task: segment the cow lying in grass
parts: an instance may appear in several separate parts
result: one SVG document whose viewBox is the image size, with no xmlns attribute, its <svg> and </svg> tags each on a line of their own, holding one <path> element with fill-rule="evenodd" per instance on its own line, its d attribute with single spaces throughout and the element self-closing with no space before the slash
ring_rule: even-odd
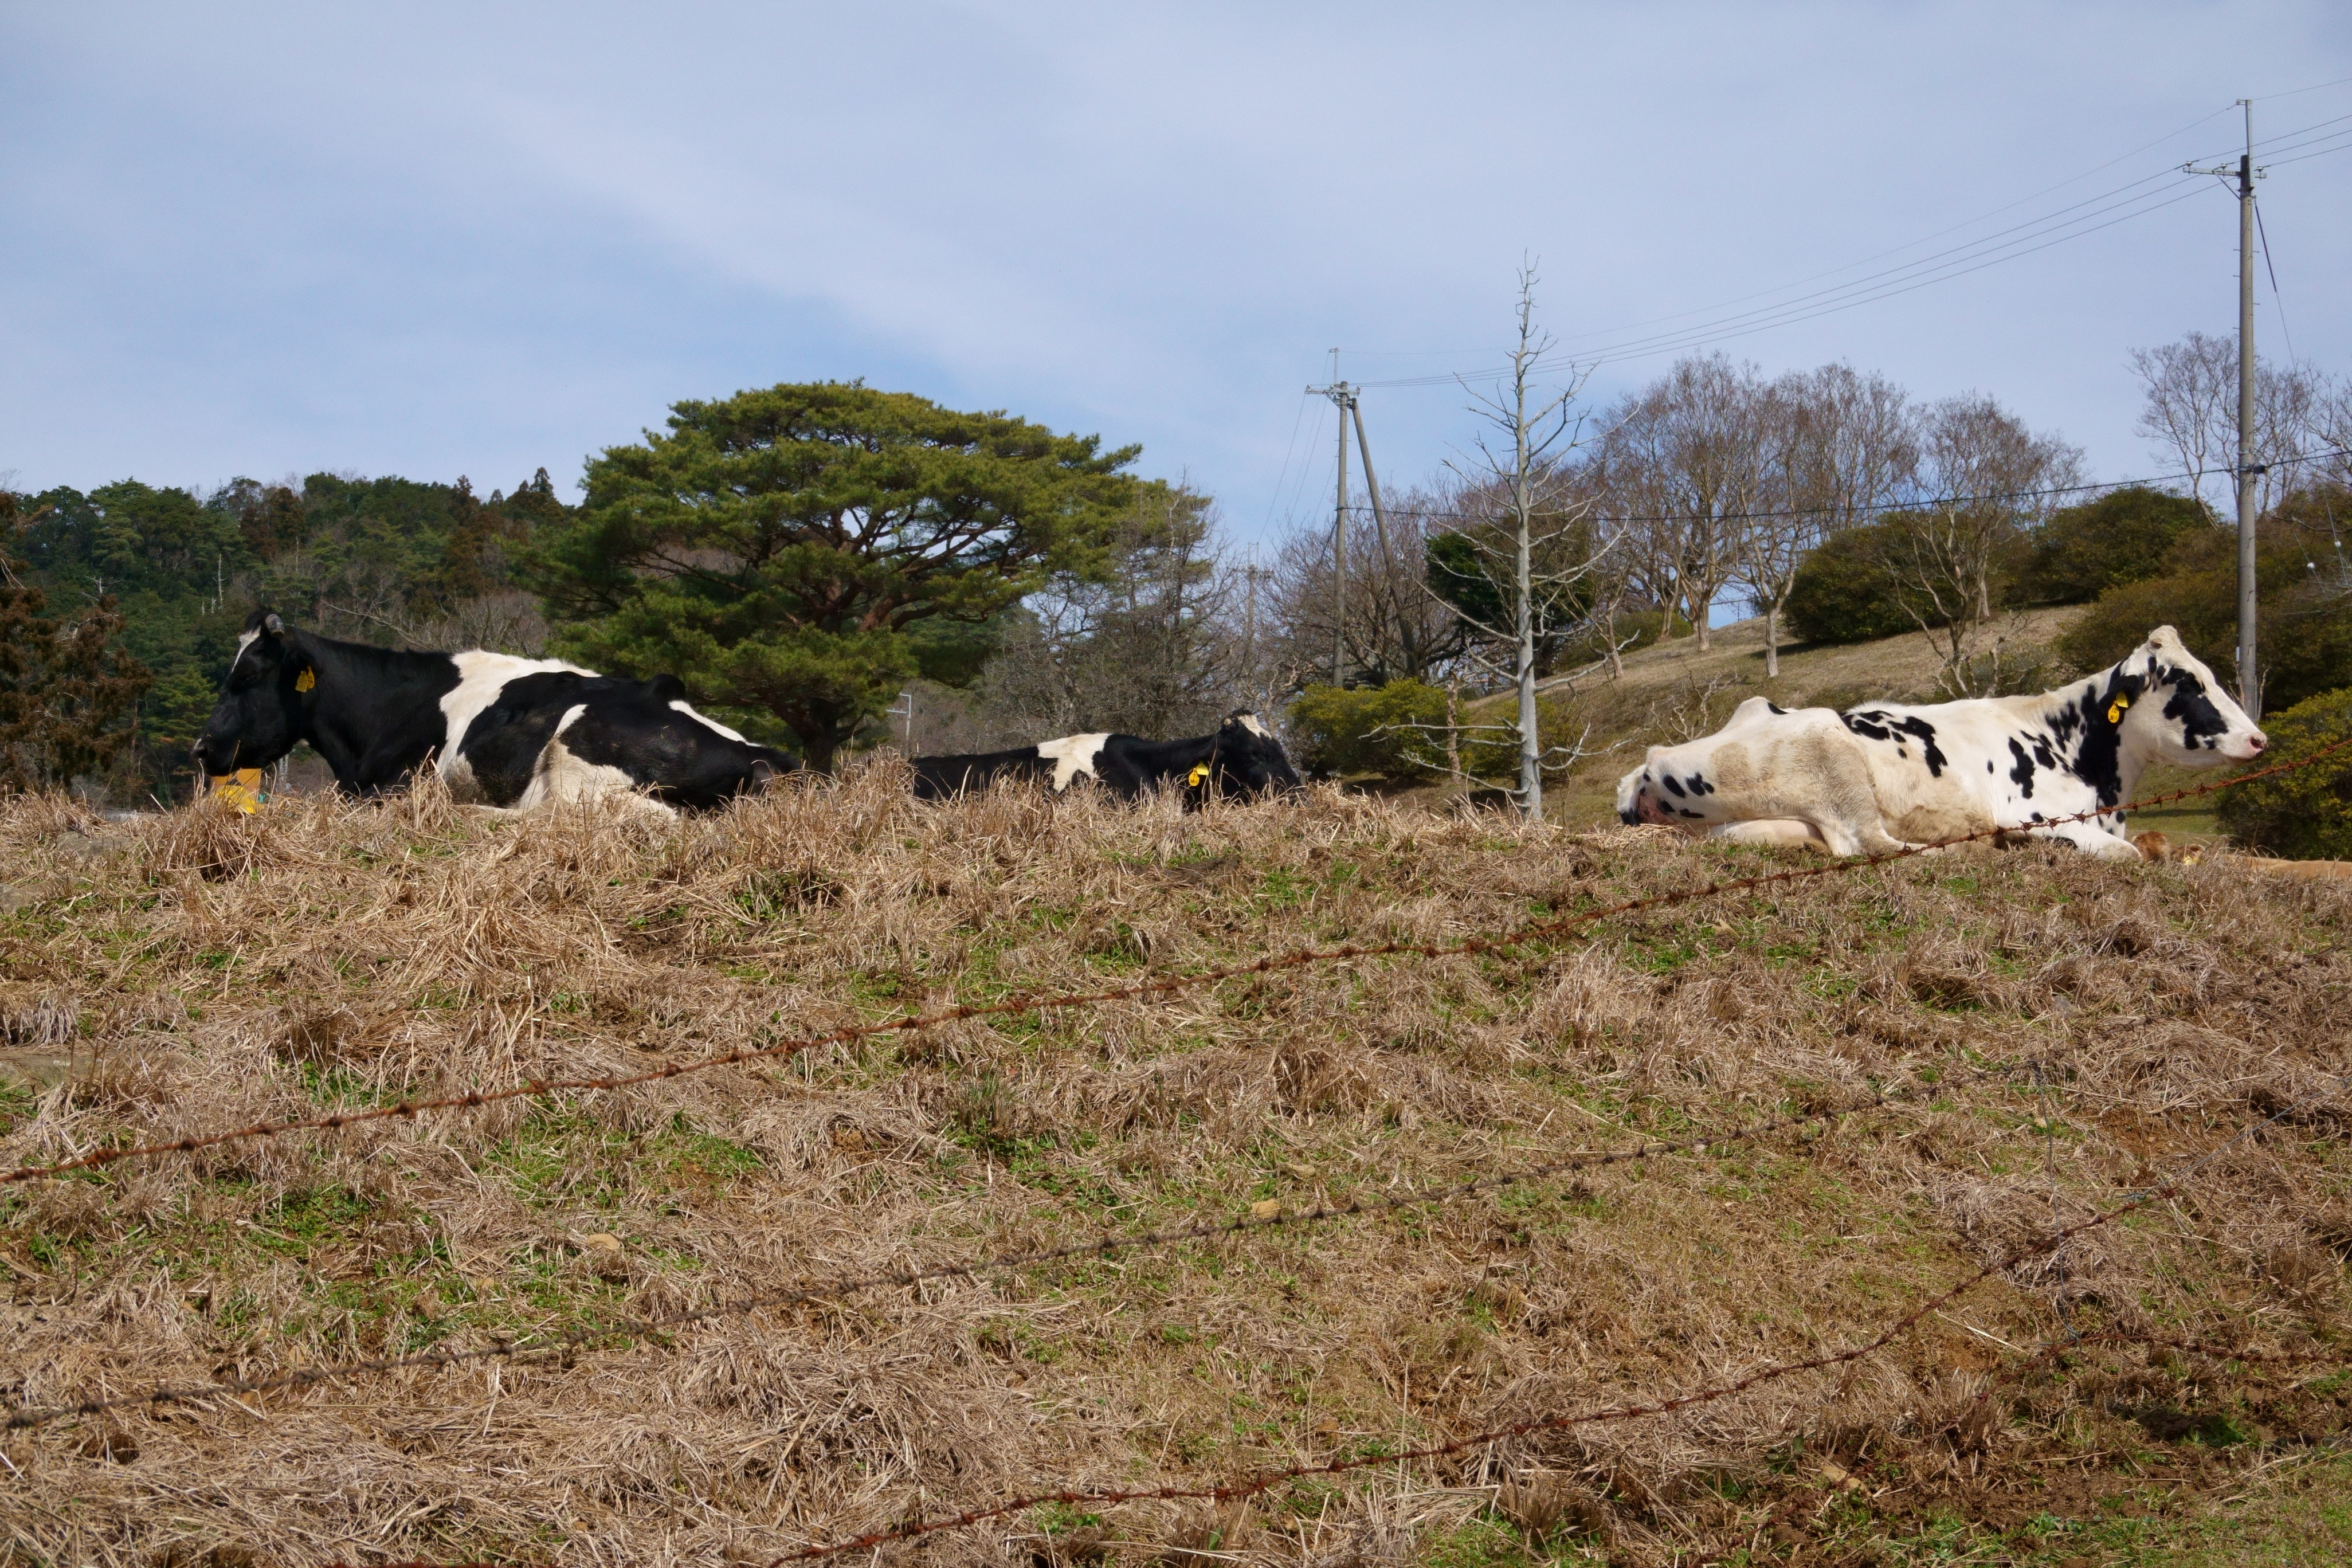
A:
<svg viewBox="0 0 2352 1568">
<path fill-rule="evenodd" d="M 389 650 L 288 629 L 278 616 L 263 609 L 249 616 L 222 695 L 193 753 L 200 774 L 217 776 L 271 764 L 305 741 L 325 760 L 344 793 L 370 795 L 403 785 L 429 757 L 457 800 L 509 809 L 640 790 L 662 806 L 711 807 L 795 768 L 794 761 L 694 711 L 674 677 L 640 680 L 601 676 L 558 661 L 527 659 L 478 650 L 450 654 Z"/>
<path fill-rule="evenodd" d="M 1685 745 L 1651 748 L 1644 764 L 1621 780 L 1617 809 L 1624 823 L 1663 823 L 1750 842 L 1819 842 L 1838 855 L 1879 854 L 2002 826 L 2063 840 L 2107 858 L 2139 858 L 2114 807 L 2129 798 L 2146 767 L 2158 761 L 2193 767 L 2252 760 L 2267 745 L 2263 733 L 2166 626 L 2119 664 L 2048 694 L 1933 704 L 1786 710 L 1759 697 L 1742 703 L 1723 731 Z M 2097 812 L 2084 821 L 2047 826 L 2049 819 Z"/>
<path fill-rule="evenodd" d="M 921 799 L 945 799 L 1008 781 L 1039 780 L 1058 795 L 1085 780 L 1130 801 L 1150 789 L 1175 782 L 1182 786 L 1186 809 L 1195 809 L 1211 795 L 1258 795 L 1303 788 L 1279 741 L 1249 711 L 1235 711 L 1212 735 L 1159 742 L 1116 732 L 1070 736 L 1003 752 L 920 758 L 913 763 L 915 794 Z"/>
</svg>

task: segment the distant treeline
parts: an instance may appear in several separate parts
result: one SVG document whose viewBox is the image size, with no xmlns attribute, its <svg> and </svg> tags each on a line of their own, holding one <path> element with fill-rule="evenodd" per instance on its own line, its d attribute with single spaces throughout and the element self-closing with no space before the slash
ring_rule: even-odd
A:
<svg viewBox="0 0 2352 1568">
<path fill-rule="evenodd" d="M 546 635 L 530 598 L 518 588 L 519 549 L 537 528 L 565 514 L 543 468 L 511 492 L 478 497 L 469 485 L 314 474 L 296 484 L 237 479 L 208 495 L 128 479 L 86 492 L 66 488 L 10 498 L 16 531 L 5 546 L 24 585 L 45 595 L 47 615 L 63 625 L 110 599 L 122 624 L 115 640 L 152 679 L 119 721 L 124 743 L 113 747 L 106 784 L 118 799 L 187 793 L 187 752 L 215 701 L 227 654 L 249 610 L 266 602 L 332 636 L 384 645 L 453 646 L 505 643 L 512 651 L 535 652 Z"/>
</svg>

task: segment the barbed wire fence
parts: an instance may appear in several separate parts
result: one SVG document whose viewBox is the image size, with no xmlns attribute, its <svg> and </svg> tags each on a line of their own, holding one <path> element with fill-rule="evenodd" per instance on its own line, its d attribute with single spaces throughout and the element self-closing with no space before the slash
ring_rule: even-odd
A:
<svg viewBox="0 0 2352 1568">
<path fill-rule="evenodd" d="M 1584 1152 L 1450 1184 L 1009 1254 L 824 1282 L 670 1313 L 618 1320 L 530 1340 L 301 1368 L 260 1378 L 150 1388 L 11 1411 L 0 1428 L 18 1430 L 139 1406 L 192 1405 L 401 1371 L 445 1369 L 486 1360 L 571 1365 L 583 1351 L 755 1312 L 1093 1258 L 1292 1229 L 1444 1204 L 1559 1175 L 1758 1140 L 1898 1103 L 1885 1092 L 1853 1103 L 1610 1152 Z M 1140 1000 L 1250 976 L 1363 958 L 1463 956 L 1510 952 L 1625 914 L 1839 875 L 2021 831 L 1992 827 L 1888 853 L 1723 879 L 1523 923 L 1514 931 L 1450 942 L 1389 942 L 1314 948 L 1097 991 L 1030 994 L 881 1021 L 619 1076 L 531 1080 L 507 1088 L 198 1133 L 168 1142 L 91 1150 L 61 1161 L 0 1173 L 0 1184 L 54 1179 L 84 1170 L 302 1131 L 341 1132 L 365 1124 L 524 1099 L 615 1089 L 949 1022 Z M 1935 1312 L 1991 1279 L 2183 1188 L 2231 1149 L 2352 1081 L 2349 1074 L 2315 1092 L 2271 1110 L 2168 1179 L 2071 1226 L 2057 1226 L 2053 1173 L 2052 1231 L 1982 1266 L 1849 1349 L 1768 1364 L 1733 1380 L 1660 1400 L 1544 1415 L 1413 1449 L 1265 1470 L 1205 1486 L 1039 1491 L 952 1514 L 908 1521 L 780 1555 L 772 1563 L 820 1560 L 971 1526 L 1048 1506 L 1104 1506 L 1147 1501 L 1239 1501 L 1297 1481 L 1440 1458 L 1533 1434 L 1673 1415 L 1804 1373 L 1850 1365 L 1894 1343 Z M 2086 1344 L 2127 1341 L 2209 1353 L 2196 1342 L 2117 1328 L 2082 1332 L 2062 1314 L 2062 1331 L 1987 1384 L 1978 1400 Z M 2055 826 L 2201 796 L 2314 765 L 2352 745 L 2350 736 L 2294 761 L 2034 826 Z"/>
<path fill-rule="evenodd" d="M 2017 1247 L 1912 1308 L 1869 1339 L 1844 1350 L 1771 1363 L 1739 1377 L 1668 1398 L 1538 1415 L 1436 1443 L 1340 1459 L 1265 1469 L 1208 1485 L 1106 1489 L 1063 1488 L 1032 1492 L 958 1512 L 907 1521 L 768 1558 L 767 1568 L 862 1552 L 1052 1506 L 1093 1508 L 1156 1501 L 1237 1502 L 1263 1495 L 1288 1483 L 1437 1459 L 1530 1435 L 1673 1415 L 1725 1400 L 1802 1373 L 1826 1371 L 1856 1363 L 1894 1342 L 1939 1310 L 2029 1260 L 2057 1251 L 2076 1237 L 2109 1225 L 2154 1202 L 2179 1195 L 2200 1173 L 2263 1128 L 2289 1119 L 2320 1099 L 2316 1091 L 2259 1118 L 2167 1179 L 2142 1188 L 2105 1210 Z M 460 1564 L 411 1563 L 393 1568 L 467 1568 Z M 2349 1073 L 2332 1081 L 2330 1093 L 2352 1082 Z M 2114 1337 L 2147 1340 L 2159 1337 L 2118 1331 Z M 2043 1352 L 2052 1355 L 2068 1347 L 2063 1336 Z M 2041 1358 L 2021 1363 L 2019 1375 Z"/>
<path fill-rule="evenodd" d="M 377 1122 L 412 1120 L 430 1112 L 476 1109 L 521 1099 L 547 1099 L 567 1093 L 607 1092 L 734 1066 L 788 1059 L 812 1050 L 962 1021 L 1081 1008 L 1160 997 L 1234 980 L 1339 962 L 1384 957 L 1443 958 L 1502 952 L 1589 927 L 1612 918 L 1744 891 L 1844 875 L 1962 846 L 2022 837 L 2029 830 L 1999 826 L 1890 851 L 1720 880 L 1524 923 L 1512 932 L 1445 942 L 1395 941 L 1308 949 L 1083 993 L 1034 993 L 845 1027 L 817 1035 L 618 1075 L 527 1080 L 521 1084 L 304 1118 L 267 1121 L 239 1128 L 193 1133 L 167 1142 L 95 1150 L 52 1163 L 22 1166 L 0 1173 L 0 1185 L 55 1178 L 126 1161 L 157 1158 L 302 1131 L 340 1132 Z M 2352 747 L 2349 735 L 2292 762 L 2094 810 L 2042 819 L 2033 828 L 2069 826 L 2207 795 L 2261 779 L 2299 771 Z"/>
</svg>

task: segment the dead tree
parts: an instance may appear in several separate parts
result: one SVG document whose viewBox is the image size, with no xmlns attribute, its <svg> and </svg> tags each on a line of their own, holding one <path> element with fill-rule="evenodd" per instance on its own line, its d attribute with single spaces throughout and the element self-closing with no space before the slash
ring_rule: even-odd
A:
<svg viewBox="0 0 2352 1568">
<path fill-rule="evenodd" d="M 1537 694 L 1538 640 L 1586 610 L 1575 589 L 1592 574 L 1605 544 L 1593 539 L 1589 501 L 1571 485 L 1565 458 L 1580 445 L 1586 418 L 1575 403 L 1590 373 L 1569 372 L 1567 386 L 1545 403 L 1534 384 L 1554 341 L 1534 326 L 1535 272 L 1530 265 L 1520 269 L 1516 344 L 1509 355 L 1511 370 L 1491 395 L 1472 390 L 1473 406 L 1490 428 L 1477 438 L 1476 461 L 1454 466 L 1464 485 L 1464 499 L 1486 513 L 1459 532 L 1480 562 L 1475 586 L 1486 591 L 1445 595 L 1486 644 L 1508 647 L 1517 697 L 1517 722 L 1497 728 L 1516 732 L 1519 766 L 1515 797 L 1528 820 L 1541 819 L 1544 769 L 1570 766 L 1583 754 L 1581 745 L 1545 749 L 1540 734 Z"/>
</svg>

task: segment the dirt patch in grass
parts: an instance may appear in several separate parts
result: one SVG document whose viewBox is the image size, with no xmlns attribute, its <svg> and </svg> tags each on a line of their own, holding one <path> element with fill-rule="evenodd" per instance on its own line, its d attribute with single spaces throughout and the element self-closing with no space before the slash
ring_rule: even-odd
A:
<svg viewBox="0 0 2352 1568">
<path fill-rule="evenodd" d="M 2181 1194 L 2000 1277 L 1866 1360 L 1670 1415 L 1561 1431 L 1286 1488 L 1244 1508 L 1054 1509 L 881 1552 L 902 1563 L 1899 1560 L 1965 1530 L 2018 1551 L 2035 1522 L 2165 1477 L 2179 1500 L 2222 1498 L 2250 1467 L 2336 1434 L 2352 1183 L 2343 1145 L 2351 886 L 2264 879 L 2234 862 L 2116 867 L 2038 846 L 1963 852 L 1622 919 L 1510 955 L 1336 963 L 1084 1011 L 976 1020 L 641 1086 L 260 1141 L 0 1190 L 0 1401 L 12 1407 L 587 1328 L 792 1287 L 1421 1184 L 1889 1095 L 1828 1130 L 1561 1177 L 1434 1208 L 762 1310 L 540 1363 L 483 1363 L 54 1422 L 6 1437 L 0 1534 L 18 1560 L 132 1564 L 487 1557 L 544 1563 L 741 1563 L 1027 1490 L 1202 1483 L 1253 1468 L 1384 1454 L 1557 1411 L 1656 1400 L 1867 1339 L 1930 1293 L 2278 1112 Z M 0 847 L 25 898 L 0 919 L 8 1005 L 71 1072 L 0 1091 L 0 1161 L 15 1165 L 258 1121 L 684 1060 L 1035 987 L 1089 988 L 1327 942 L 1455 938 L 1777 863 L 1769 851 L 1534 826 L 1321 791 L 1297 807 L 1124 810 L 1013 793 L 932 808 L 884 770 L 673 825 L 585 807 L 515 820 L 456 808 L 429 791 L 378 805 L 297 802 L 250 818 L 205 808 L 117 826 L 49 800 L 0 805 Z M 2309 1360 L 2275 1363 L 2104 1344 L 1995 1387 L 1993 1379 L 2066 1330 L 2142 1331 Z"/>
</svg>

